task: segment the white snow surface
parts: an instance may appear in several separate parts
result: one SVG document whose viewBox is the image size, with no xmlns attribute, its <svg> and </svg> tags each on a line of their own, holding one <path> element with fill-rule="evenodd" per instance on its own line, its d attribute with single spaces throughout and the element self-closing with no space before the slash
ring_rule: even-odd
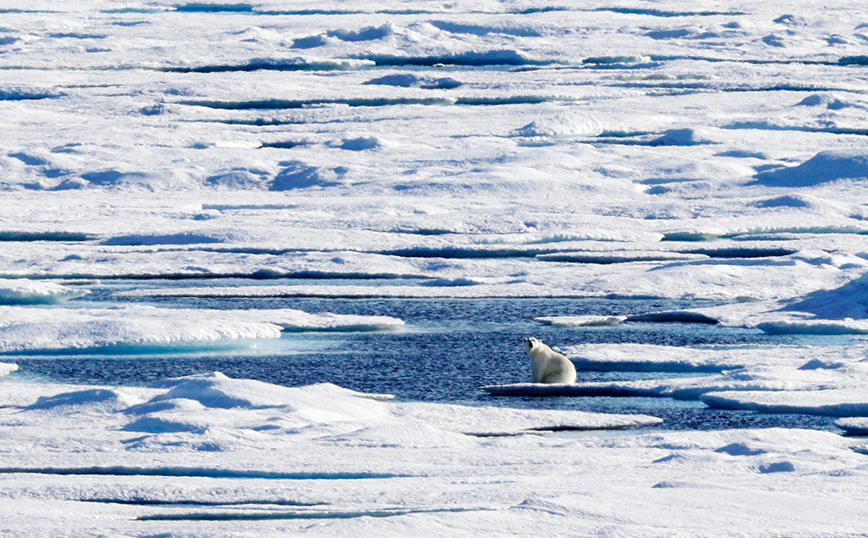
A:
<svg viewBox="0 0 868 538">
<path fill-rule="evenodd" d="M 146 348 L 171 350 L 226 345 L 249 345 L 257 340 L 280 338 L 282 330 L 379 330 L 399 328 L 404 323 L 399 319 L 383 316 L 338 315 L 329 313 L 313 314 L 293 309 L 245 310 L 170 309 L 147 306 L 126 306 L 105 308 L 74 308 L 54 309 L 11 307 L 0 307 L 0 352 L 92 350 L 102 348 Z"/>
<path fill-rule="evenodd" d="M 312 314 L 296 310 L 233 311 L 78 302 L 93 279 L 181 277 L 173 287 L 121 289 L 111 300 L 169 297 L 589 297 L 711 299 L 724 305 L 652 316 L 541 316 L 538 321 L 564 329 L 562 347 L 579 368 L 677 373 L 639 380 L 576 384 L 569 394 L 665 397 L 698 400 L 715 407 L 839 416 L 843 430 L 864 435 L 868 413 L 868 309 L 868 179 L 867 12 L 859 2 L 632 1 L 548 2 L 469 0 L 439 4 L 420 0 L 225 3 L 109 0 L 0 2 L 0 352 L 9 354 L 146 348 L 151 351 L 241 346 L 303 330 L 384 330 L 403 326 L 395 317 Z M 868 525 L 865 441 L 808 430 L 529 432 L 653 425 L 653 418 L 394 402 L 325 385 L 290 389 L 213 374 L 175 380 L 154 387 L 68 386 L 22 379 L 11 361 L 0 364 L 0 528 L 9 536 L 505 536 L 863 536 Z M 719 324 L 778 335 L 841 337 L 834 345 L 680 347 L 634 344 L 581 344 L 582 332 L 669 319 Z M 562 388 L 520 384 L 495 389 L 549 397 Z M 257 278 L 256 285 L 205 281 L 220 278 Z"/>
<path fill-rule="evenodd" d="M 17 393 L 17 407 L 0 408 L 4 526 L 15 534 L 47 537 L 61 531 L 71 536 L 171 534 L 209 536 L 279 535 L 291 532 L 326 537 L 351 532 L 396 536 L 402 533 L 501 536 L 506 528 L 513 535 L 608 532 L 617 535 L 656 535 L 676 527 L 698 535 L 720 535 L 722 527 L 759 536 L 771 532 L 805 535 L 854 534 L 867 522 L 863 484 L 867 474 L 861 442 L 825 432 L 781 429 L 684 433 L 647 431 L 540 435 L 533 430 L 560 426 L 608 428 L 655 423 L 653 418 L 631 415 L 605 415 L 560 411 L 531 411 L 393 402 L 384 395 L 365 395 L 327 384 L 289 388 L 214 373 L 170 380 L 145 388 L 56 386 L 51 393 L 24 382 L 3 384 L 4 393 Z"/>
</svg>

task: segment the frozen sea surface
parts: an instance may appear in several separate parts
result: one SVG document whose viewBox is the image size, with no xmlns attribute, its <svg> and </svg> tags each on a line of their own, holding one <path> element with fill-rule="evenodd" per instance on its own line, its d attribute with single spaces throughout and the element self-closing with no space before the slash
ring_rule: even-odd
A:
<svg viewBox="0 0 868 538">
<path fill-rule="evenodd" d="M 104 0 L 0 2 L 0 527 L 10 536 L 505 536 L 864 536 L 868 523 L 866 420 L 868 416 L 868 247 L 867 14 L 859 2 L 645 1 L 540 2 L 477 0 L 437 3 L 426 0 L 202 2 Z M 520 339 L 533 334 L 558 347 L 580 368 L 580 382 L 567 386 L 530 384 Z"/>
</svg>

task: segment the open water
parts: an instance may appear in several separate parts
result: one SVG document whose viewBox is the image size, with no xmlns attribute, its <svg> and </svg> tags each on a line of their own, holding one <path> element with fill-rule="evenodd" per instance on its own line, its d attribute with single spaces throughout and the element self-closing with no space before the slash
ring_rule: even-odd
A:
<svg viewBox="0 0 868 538">
<path fill-rule="evenodd" d="M 230 298 L 173 298 L 124 299 L 167 307 L 235 309 L 293 308 L 311 312 L 393 316 L 404 320 L 407 326 L 397 331 L 369 332 L 286 332 L 279 341 L 264 342 L 253 349 L 163 350 L 159 353 L 103 353 L 5 356 L 3 360 L 19 364 L 19 375 L 37 376 L 65 382 L 139 385 L 170 377 L 217 371 L 232 377 L 255 379 L 290 387 L 325 382 L 364 392 L 390 393 L 401 399 L 463 404 L 650 414 L 664 419 L 663 429 L 720 429 L 754 427 L 800 427 L 839 431 L 829 417 L 707 409 L 702 402 L 640 397 L 571 397 L 543 398 L 490 396 L 480 386 L 529 381 L 529 360 L 523 349 L 523 338 L 537 336 L 554 347 L 584 343 L 637 343 L 679 346 L 710 346 L 792 344 L 805 337 L 770 336 L 756 330 L 727 328 L 697 323 L 627 323 L 611 327 L 567 329 L 541 325 L 533 319 L 540 316 L 593 315 L 631 315 L 712 304 L 658 299 L 492 298 L 468 299 Z M 578 382 L 704 374 L 693 372 L 634 372 L 578 371 Z M 120 302 L 111 292 L 143 286 L 142 282 L 112 282 L 99 286 L 83 302 Z M 180 285 L 168 281 L 159 285 Z"/>
</svg>

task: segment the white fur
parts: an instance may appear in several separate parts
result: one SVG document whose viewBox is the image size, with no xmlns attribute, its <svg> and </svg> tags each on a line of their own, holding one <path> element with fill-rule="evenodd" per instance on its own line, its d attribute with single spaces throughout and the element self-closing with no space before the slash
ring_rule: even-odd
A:
<svg viewBox="0 0 868 538">
<path fill-rule="evenodd" d="M 527 338 L 525 342 L 525 350 L 531 358 L 531 366 L 532 382 L 537 383 L 576 383 L 576 371 L 574 366 L 568 358 L 552 349 L 537 338 Z"/>
</svg>

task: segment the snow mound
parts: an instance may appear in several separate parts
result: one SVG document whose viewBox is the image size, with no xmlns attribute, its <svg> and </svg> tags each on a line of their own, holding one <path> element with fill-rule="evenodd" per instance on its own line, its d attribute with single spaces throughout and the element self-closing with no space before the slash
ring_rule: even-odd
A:
<svg viewBox="0 0 868 538">
<path fill-rule="evenodd" d="M 369 80 L 364 83 L 366 85 L 383 85 L 408 88 L 412 87 L 424 89 L 452 89 L 462 86 L 461 82 L 451 77 L 439 77 L 439 78 L 423 76 L 419 76 L 407 73 L 395 73 L 397 74 L 388 75 Z"/>
<path fill-rule="evenodd" d="M 414 445 L 467 443 L 465 435 L 485 437 L 545 431 L 613 429 L 656 425 L 662 422 L 658 418 L 641 415 L 619 415 L 581 412 L 479 407 L 411 402 L 391 402 L 392 395 L 359 393 L 327 383 L 298 387 L 284 387 L 253 380 L 230 378 L 218 372 L 159 381 L 149 389 L 160 392 L 149 400 L 126 407 L 115 406 L 127 416 L 134 416 L 120 429 L 154 434 L 189 434 L 198 437 L 212 435 L 215 429 L 249 428 L 259 420 L 263 423 L 253 429 L 277 435 L 288 432 L 301 433 L 352 443 L 392 445 L 396 443 Z M 54 407 L 73 402 L 116 402 L 112 390 L 100 389 L 98 393 L 78 392 L 42 399 L 38 404 L 43 407 Z M 148 443 L 152 446 L 161 442 L 152 438 Z"/>
<path fill-rule="evenodd" d="M 514 136 L 563 138 L 574 137 L 590 137 L 599 136 L 603 131 L 601 124 L 594 118 L 590 116 L 565 115 L 563 116 L 551 117 L 536 120 L 512 132 Z"/>
<path fill-rule="evenodd" d="M 785 306 L 782 310 L 787 311 L 805 312 L 826 320 L 868 320 L 868 274 L 865 274 L 838 288 L 827 290 L 820 290 L 810 293 L 797 302 Z"/>
<path fill-rule="evenodd" d="M 763 454 L 767 452 L 766 450 L 750 447 L 744 443 L 732 443 L 730 444 L 716 449 L 715 452 L 727 454 L 733 456 L 750 456 Z"/>
<path fill-rule="evenodd" d="M 380 137 L 372 136 L 367 137 L 360 137 L 344 139 L 339 143 L 334 146 L 349 151 L 361 151 L 377 149 L 385 145 Z"/>
<path fill-rule="evenodd" d="M 315 187 L 326 187 L 338 185 L 340 177 L 346 173 L 346 169 L 340 167 L 329 169 L 312 166 L 300 161 L 290 161 L 280 163 L 284 167 L 270 183 L 269 190 L 274 191 L 285 191 Z"/>
<path fill-rule="evenodd" d="M 172 379 L 156 383 L 154 388 L 169 388 L 168 392 L 155 397 L 143 406 L 145 408 L 157 402 L 184 400 L 191 400 L 200 404 L 205 408 L 229 408 L 262 409 L 280 407 L 296 411 L 315 404 L 320 410 L 323 417 L 340 410 L 340 415 L 353 414 L 357 419 L 369 417 L 367 412 L 360 413 L 365 406 L 371 407 L 370 402 L 389 400 L 391 395 L 367 395 L 329 384 L 319 384 L 304 388 L 289 388 L 253 380 L 230 378 L 219 372 Z M 347 398 L 352 398 L 353 405 L 344 410 L 342 405 Z"/>
<path fill-rule="evenodd" d="M 130 394 L 118 390 L 103 388 L 95 388 L 58 394 L 56 395 L 39 397 L 36 402 L 27 408 L 31 410 L 56 410 L 64 412 L 76 411 L 105 412 L 114 412 L 123 410 L 141 401 Z"/>
<path fill-rule="evenodd" d="M 700 135 L 695 129 L 689 128 L 682 128 L 669 130 L 659 137 L 648 142 L 648 145 L 655 146 L 690 146 L 707 144 L 711 143 Z"/>
<path fill-rule="evenodd" d="M 35 281 L 23 279 L 18 280 L 0 279 L 0 304 L 10 305 L 39 304 L 56 304 L 87 295 L 89 290 L 71 287 L 49 282 Z"/>
<path fill-rule="evenodd" d="M 330 40 L 334 40 L 346 42 L 359 42 L 379 40 L 389 36 L 395 33 L 396 28 L 393 23 L 388 22 L 378 27 L 365 27 L 357 30 L 343 29 L 337 29 L 328 31 L 324 33 L 296 39 L 293 42 L 292 48 L 301 49 L 309 49 L 323 46 L 328 44 Z"/>
<path fill-rule="evenodd" d="M 782 207 L 791 208 L 806 208 L 814 206 L 815 204 L 812 200 L 806 197 L 797 195 L 783 195 L 785 196 L 775 197 L 760 201 L 756 203 L 757 207 L 764 208 L 778 208 Z"/>
<path fill-rule="evenodd" d="M 810 159 L 797 166 L 761 172 L 754 176 L 755 180 L 751 185 L 761 185 L 773 187 L 809 187 L 843 179 L 863 179 L 868 178 L 868 151 L 856 149 L 848 150 L 831 150 L 818 153 Z"/>
<path fill-rule="evenodd" d="M 220 171 L 207 177 L 204 181 L 204 185 L 221 188 L 245 190 L 248 189 L 262 189 L 267 183 L 268 172 L 259 169 L 236 167 L 236 168 Z"/>
<path fill-rule="evenodd" d="M 829 109 L 834 110 L 839 110 L 853 105 L 843 100 L 838 96 L 830 94 L 812 94 L 798 103 L 797 106 L 810 106 L 808 107 L 824 106 Z"/>
</svg>

